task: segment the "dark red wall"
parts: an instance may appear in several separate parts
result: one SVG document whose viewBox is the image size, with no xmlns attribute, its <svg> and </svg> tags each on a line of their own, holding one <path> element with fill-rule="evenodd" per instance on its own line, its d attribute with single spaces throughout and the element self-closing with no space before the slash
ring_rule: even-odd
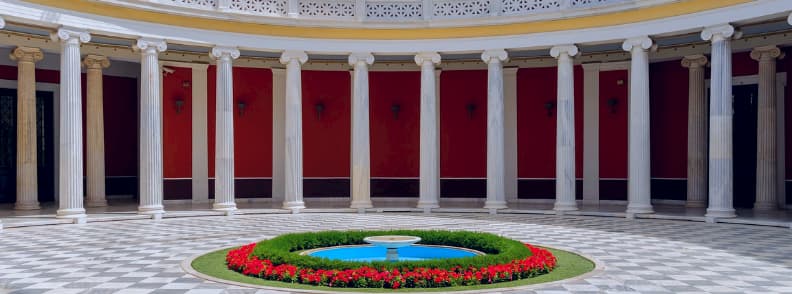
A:
<svg viewBox="0 0 792 294">
<path fill-rule="evenodd" d="M 650 64 L 650 79 L 651 161 L 651 177 L 656 178 L 687 178 L 687 128 L 688 106 L 688 82 L 689 70 L 681 66 L 680 60 L 678 60 Z"/>
<path fill-rule="evenodd" d="M 349 71 L 302 71 L 302 111 L 303 133 L 303 164 L 305 177 L 350 177 L 351 111 L 351 77 Z M 320 116 L 316 108 L 319 103 L 325 106 Z"/>
<path fill-rule="evenodd" d="M 440 176 L 446 178 L 486 178 L 487 136 L 487 70 L 467 70 L 465 71 L 442 71 L 440 78 L 440 159 Z M 470 103 L 475 107 L 471 115 L 467 108 Z"/>
<path fill-rule="evenodd" d="M 555 178 L 556 120 L 556 108 L 552 109 L 549 117 L 544 103 L 551 102 L 555 103 L 557 99 L 557 68 L 552 67 L 548 68 L 522 68 L 517 71 L 517 109 L 518 151 L 518 178 Z M 583 144 L 582 140 L 583 116 L 583 69 L 579 66 L 575 66 L 574 70 L 575 116 L 576 172 L 576 177 L 582 177 L 582 158 Z"/>
<path fill-rule="evenodd" d="M 420 117 L 420 72 L 371 72 L 369 76 L 370 88 L 370 103 L 371 177 L 408 177 L 417 178 L 419 174 L 419 143 L 420 135 L 419 131 Z M 401 107 L 397 118 L 392 111 L 393 104 L 397 104 Z"/>
<path fill-rule="evenodd" d="M 627 70 L 616 70 L 599 72 L 599 177 L 605 179 L 625 179 L 628 175 L 628 117 L 629 75 Z M 617 103 L 613 108 L 607 103 L 612 99 L 616 99 Z"/>
<path fill-rule="evenodd" d="M 234 67 L 233 72 L 234 96 L 234 139 L 235 177 L 271 177 L 272 173 L 272 77 L 270 69 Z M 214 178 L 215 150 L 216 84 L 216 66 L 210 66 L 208 70 L 207 97 L 207 107 L 209 176 Z M 244 112 L 239 114 L 238 102 L 245 102 Z"/>
<path fill-rule="evenodd" d="M 193 106 L 192 95 L 192 68 L 169 67 L 175 70 L 174 72 L 163 77 L 163 103 L 162 107 L 163 115 L 163 174 L 164 178 L 190 178 L 192 174 L 191 166 L 192 160 L 192 110 Z M 185 102 L 178 113 L 176 104 L 177 99 Z M 190 83 L 186 88 L 184 82 Z"/>
</svg>

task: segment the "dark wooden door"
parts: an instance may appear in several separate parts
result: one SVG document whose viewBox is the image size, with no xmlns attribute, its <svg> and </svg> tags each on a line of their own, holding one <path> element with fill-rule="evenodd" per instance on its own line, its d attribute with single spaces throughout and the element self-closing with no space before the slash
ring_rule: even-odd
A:
<svg viewBox="0 0 792 294">
<path fill-rule="evenodd" d="M 755 201 L 756 175 L 757 127 L 757 121 L 758 85 L 752 85 L 733 86 L 733 100 L 734 112 L 733 121 L 734 191 L 733 199 L 735 208 L 752 208 Z"/>
<path fill-rule="evenodd" d="M 54 117 L 53 92 L 37 91 L 36 97 L 37 166 L 38 196 L 39 202 L 47 202 L 54 201 Z M 0 203 L 14 203 L 16 199 L 16 143 L 17 121 L 17 89 L 0 89 Z"/>
</svg>

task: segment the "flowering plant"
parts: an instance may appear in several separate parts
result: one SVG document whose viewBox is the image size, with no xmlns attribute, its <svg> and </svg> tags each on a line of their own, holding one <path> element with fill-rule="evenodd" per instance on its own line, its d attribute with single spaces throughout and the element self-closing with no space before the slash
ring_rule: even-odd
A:
<svg viewBox="0 0 792 294">
<path fill-rule="evenodd" d="M 225 258 L 228 269 L 239 272 L 245 275 L 269 280 L 331 287 L 348 288 L 387 288 L 391 289 L 410 288 L 431 288 L 457 286 L 464 286 L 495 283 L 529 278 L 548 273 L 556 267 L 556 257 L 548 250 L 524 244 L 526 248 L 530 250 L 531 255 L 521 259 L 515 259 L 510 262 L 479 267 L 467 267 L 455 266 L 448 268 L 435 268 L 419 267 L 398 269 L 378 268 L 368 266 L 346 269 L 328 269 L 304 267 L 300 267 L 286 263 L 276 264 L 266 259 L 261 259 L 253 253 L 256 243 L 252 243 L 229 251 Z"/>
</svg>

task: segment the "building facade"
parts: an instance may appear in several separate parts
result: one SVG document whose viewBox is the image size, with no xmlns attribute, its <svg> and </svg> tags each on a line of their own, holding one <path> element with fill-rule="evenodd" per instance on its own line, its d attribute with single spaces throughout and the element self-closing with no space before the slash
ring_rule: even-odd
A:
<svg viewBox="0 0 792 294">
<path fill-rule="evenodd" d="M 792 118 L 792 103 L 786 103 L 792 60 L 783 58 L 792 43 L 792 2 L 784 0 L 398 0 L 147 0 L 53 1 L 33 0 L 0 2 L 1 46 L 11 57 L 0 64 L 0 199 L 9 209 L 36 210 L 45 202 L 58 202 L 57 217 L 84 221 L 86 208 L 106 206 L 109 198 L 125 195 L 139 203 L 138 213 L 161 217 L 168 202 L 212 203 L 212 209 L 232 213 L 240 201 L 269 204 L 298 212 L 312 202 L 361 209 L 408 206 L 430 211 L 451 202 L 497 210 L 550 203 L 560 214 L 586 205 L 623 204 L 627 215 L 655 213 L 654 204 L 705 209 L 707 219 L 735 217 L 735 208 L 766 210 L 788 209 L 792 194 L 786 186 L 792 176 L 785 159 L 792 151 Z"/>
</svg>

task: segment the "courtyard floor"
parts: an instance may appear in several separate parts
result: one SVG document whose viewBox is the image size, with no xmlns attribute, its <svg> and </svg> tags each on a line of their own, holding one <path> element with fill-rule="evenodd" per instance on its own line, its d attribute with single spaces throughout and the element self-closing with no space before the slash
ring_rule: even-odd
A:
<svg viewBox="0 0 792 294">
<path fill-rule="evenodd" d="M 633 219 L 572 215 L 457 213 L 305 213 L 301 214 L 253 214 L 228 216 L 206 216 L 97 222 L 78 225 L 54 225 L 7 228 L 0 233 L 0 292 L 27 293 L 277 293 L 269 290 L 248 289 L 205 281 L 184 272 L 179 263 L 192 256 L 219 248 L 249 243 L 288 232 L 340 229 L 381 229 L 390 228 L 461 229 L 491 232 L 526 242 L 572 250 L 594 258 L 603 269 L 586 278 L 509 293 L 742 293 L 792 293 L 792 234 L 789 228 L 653 219 Z"/>
</svg>

